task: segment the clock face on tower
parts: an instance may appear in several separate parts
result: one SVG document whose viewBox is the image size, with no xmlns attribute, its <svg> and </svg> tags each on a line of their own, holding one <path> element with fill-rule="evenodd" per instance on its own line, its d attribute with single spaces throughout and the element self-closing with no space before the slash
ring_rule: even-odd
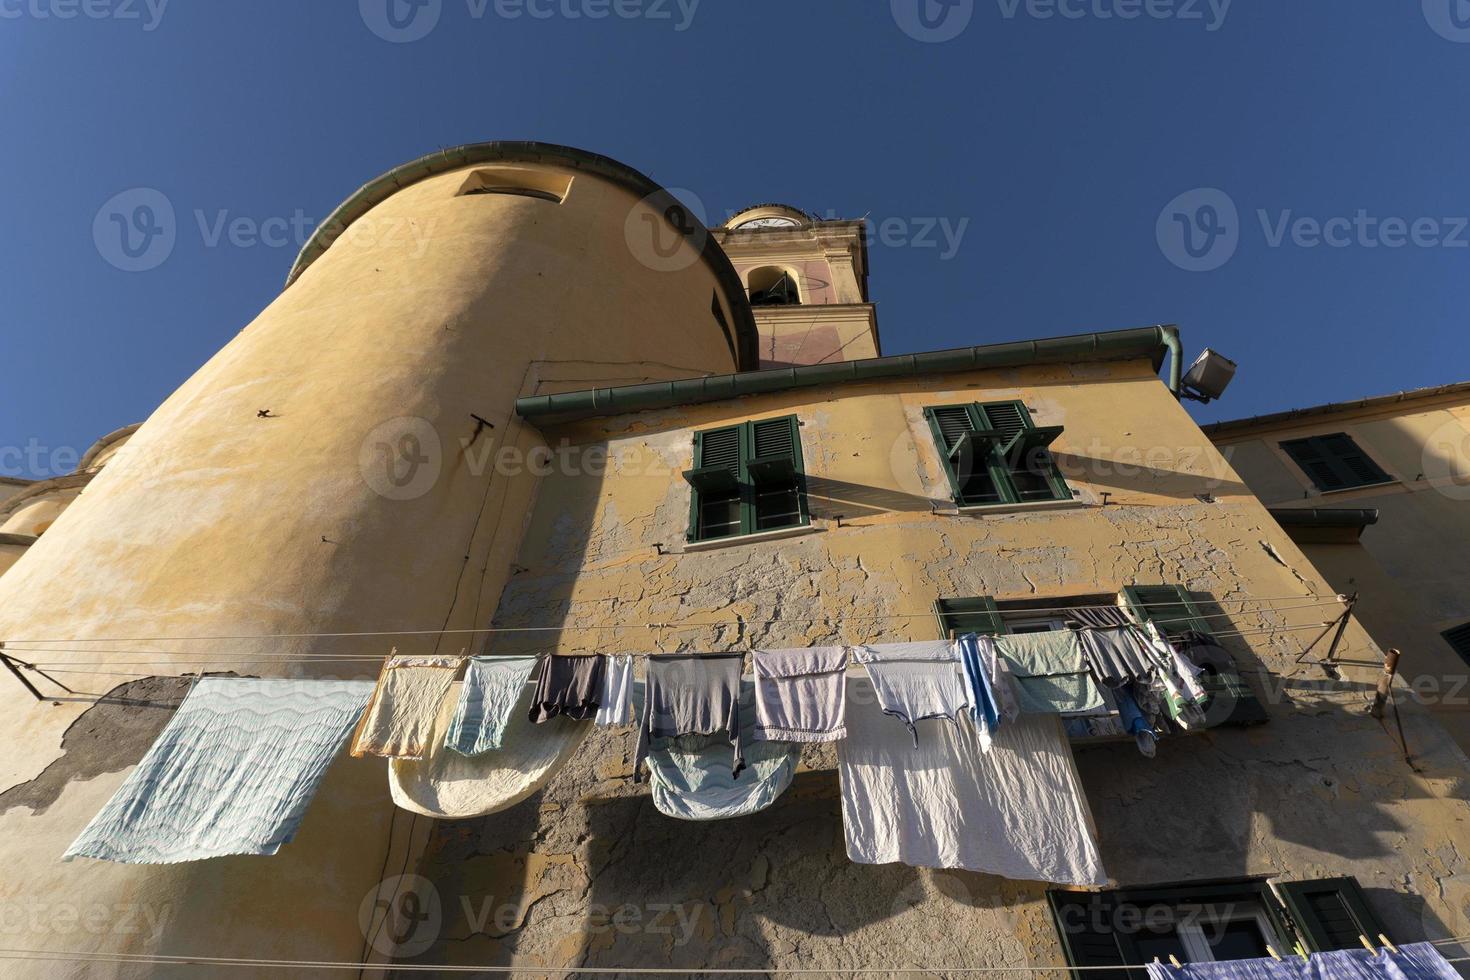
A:
<svg viewBox="0 0 1470 980">
<path fill-rule="evenodd" d="M 748 229 L 798 227 L 798 223 L 794 218 L 779 216 L 770 216 L 748 220 L 735 227 L 739 229 Z"/>
</svg>

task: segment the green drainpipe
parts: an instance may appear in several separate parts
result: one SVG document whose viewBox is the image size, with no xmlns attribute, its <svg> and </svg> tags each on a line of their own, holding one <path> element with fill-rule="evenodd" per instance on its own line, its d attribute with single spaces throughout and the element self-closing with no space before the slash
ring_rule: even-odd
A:
<svg viewBox="0 0 1470 980">
<path fill-rule="evenodd" d="M 1181 395 L 1182 372 L 1182 346 L 1177 325 L 1170 325 L 1160 326 L 1163 343 L 1169 351 L 1170 361 L 1168 388 L 1177 397 Z"/>
</svg>

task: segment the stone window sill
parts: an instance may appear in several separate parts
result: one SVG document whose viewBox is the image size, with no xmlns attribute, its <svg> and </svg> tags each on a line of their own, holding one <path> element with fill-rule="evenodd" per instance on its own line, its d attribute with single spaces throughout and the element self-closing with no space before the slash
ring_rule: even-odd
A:
<svg viewBox="0 0 1470 980">
<path fill-rule="evenodd" d="M 966 516 L 981 516 L 989 514 L 1006 514 L 1069 509 L 1083 509 L 1090 505 L 1076 497 L 1069 499 L 983 505 L 962 505 L 957 508 L 959 514 Z"/>
<path fill-rule="evenodd" d="M 821 532 L 826 529 L 812 524 L 807 524 L 761 532 L 697 541 L 686 542 L 683 549 L 685 553 L 718 549 L 806 535 Z"/>
</svg>

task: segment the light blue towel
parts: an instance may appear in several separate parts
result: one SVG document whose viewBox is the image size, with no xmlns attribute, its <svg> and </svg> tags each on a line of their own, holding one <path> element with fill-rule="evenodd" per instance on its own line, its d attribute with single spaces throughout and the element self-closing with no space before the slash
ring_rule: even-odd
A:
<svg viewBox="0 0 1470 980">
<path fill-rule="evenodd" d="M 80 856 L 127 863 L 166 864 L 231 855 L 270 855 L 292 839 L 324 774 L 364 710 L 375 685 L 372 681 L 207 678 L 199 680 L 137 767 L 66 852 L 64 860 Z"/>
<path fill-rule="evenodd" d="M 651 794 L 656 809 L 668 816 L 690 820 L 718 820 L 754 814 L 770 806 L 792 783 L 801 751 L 797 743 L 751 739 L 757 720 L 754 683 L 743 679 L 740 686 L 741 736 L 746 745 L 744 756 L 746 765 L 737 777 L 731 778 L 730 739 L 723 731 L 714 735 L 688 735 L 654 741 L 647 756 Z"/>
<path fill-rule="evenodd" d="M 538 660 L 535 656 L 519 657 L 475 657 L 470 660 L 461 690 L 460 698 L 446 737 L 446 747 L 464 755 L 475 755 L 502 748 L 503 736 L 511 715 Z"/>
</svg>

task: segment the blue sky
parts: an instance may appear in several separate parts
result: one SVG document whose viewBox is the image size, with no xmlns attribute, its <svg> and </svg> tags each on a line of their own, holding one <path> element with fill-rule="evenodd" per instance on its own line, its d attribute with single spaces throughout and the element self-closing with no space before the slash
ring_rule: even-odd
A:
<svg viewBox="0 0 1470 980">
<path fill-rule="evenodd" d="M 1470 242 L 1464 95 L 1470 88 L 1470 2 L 1462 0 L 769 0 L 260 0 L 232 4 L 177 0 L 0 0 L 0 218 L 0 362 L 7 368 L 0 424 L 0 473 L 42 476 L 65 470 L 96 437 L 145 416 L 278 293 L 301 235 L 365 180 L 438 147 L 499 138 L 567 143 L 609 155 L 697 196 L 713 220 L 752 202 L 787 201 L 822 214 L 890 222 L 871 252 L 871 285 L 888 353 L 1177 321 L 1190 354 L 1209 344 L 1241 364 L 1225 401 L 1195 410 L 1202 422 L 1467 379 Z M 159 263 L 120 254 L 104 204 L 129 191 L 173 208 L 173 247 Z M 216 234 L 238 218 L 247 235 Z"/>
</svg>

